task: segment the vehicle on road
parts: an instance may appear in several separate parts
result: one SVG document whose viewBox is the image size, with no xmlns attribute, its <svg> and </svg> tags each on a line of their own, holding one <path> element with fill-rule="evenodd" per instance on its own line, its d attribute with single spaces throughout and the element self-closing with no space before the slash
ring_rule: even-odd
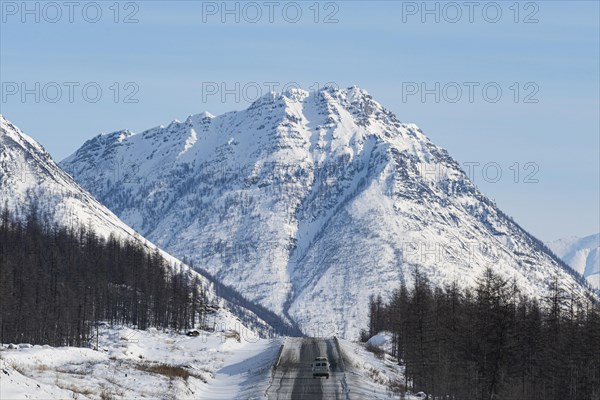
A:
<svg viewBox="0 0 600 400">
<path fill-rule="evenodd" d="M 312 364 L 312 367 L 313 379 L 317 377 L 326 377 L 326 379 L 329 379 L 330 372 L 328 359 L 325 357 L 316 357 Z"/>
</svg>

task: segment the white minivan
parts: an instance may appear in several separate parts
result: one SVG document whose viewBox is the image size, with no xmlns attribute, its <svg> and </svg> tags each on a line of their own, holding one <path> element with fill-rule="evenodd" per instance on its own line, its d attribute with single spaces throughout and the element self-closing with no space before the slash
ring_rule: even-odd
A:
<svg viewBox="0 0 600 400">
<path fill-rule="evenodd" d="M 312 365 L 312 368 L 313 378 L 319 377 L 323 377 L 323 376 L 329 379 L 329 376 L 330 372 L 328 359 L 325 357 L 316 357 Z"/>
</svg>

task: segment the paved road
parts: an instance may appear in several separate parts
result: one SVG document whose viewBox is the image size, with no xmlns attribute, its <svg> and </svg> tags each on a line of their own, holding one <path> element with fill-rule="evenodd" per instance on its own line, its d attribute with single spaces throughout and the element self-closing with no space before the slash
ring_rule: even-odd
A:
<svg viewBox="0 0 600 400">
<path fill-rule="evenodd" d="M 343 363 L 337 349 L 335 341 L 331 339 L 297 338 L 288 338 L 281 354 L 280 360 L 275 372 L 272 384 L 267 392 L 268 400 L 326 400 L 345 399 Z M 330 363 L 330 379 L 312 377 L 311 365 L 314 359 L 320 356 L 326 356 Z"/>
</svg>

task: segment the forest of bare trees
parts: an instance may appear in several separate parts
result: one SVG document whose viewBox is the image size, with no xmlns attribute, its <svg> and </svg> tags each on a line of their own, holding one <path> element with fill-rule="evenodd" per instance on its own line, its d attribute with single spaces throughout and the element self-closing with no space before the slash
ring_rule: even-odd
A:
<svg viewBox="0 0 600 400">
<path fill-rule="evenodd" d="M 206 309 L 205 295 L 198 277 L 169 264 L 158 252 L 151 253 L 140 244 L 118 240 L 112 237 L 107 239 L 100 238 L 90 229 L 70 229 L 53 225 L 41 218 L 33 206 L 24 222 L 15 222 L 6 208 L 0 214 L 0 343 L 31 343 L 35 344 L 89 346 L 96 325 L 101 322 L 134 326 L 143 329 L 150 327 L 188 329 L 199 323 Z"/>
<path fill-rule="evenodd" d="M 523 296 L 513 281 L 501 278 L 488 268 L 473 290 L 459 290 L 456 285 L 442 289 L 432 287 L 418 269 L 414 271 L 415 283 L 414 288 L 401 287 L 386 305 L 380 297 L 371 300 L 369 331 L 363 332 L 363 340 L 383 330 L 392 334 L 393 354 L 406 369 L 406 387 L 429 394 L 431 399 L 506 400 L 585 400 L 600 399 L 600 308 L 596 299 L 583 300 L 565 291 L 555 280 L 547 297 L 539 301 Z"/>
</svg>

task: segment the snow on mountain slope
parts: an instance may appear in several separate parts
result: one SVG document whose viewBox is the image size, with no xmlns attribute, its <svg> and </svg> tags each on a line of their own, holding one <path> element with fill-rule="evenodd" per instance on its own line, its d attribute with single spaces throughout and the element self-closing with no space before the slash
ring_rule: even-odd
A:
<svg viewBox="0 0 600 400">
<path fill-rule="evenodd" d="M 600 234 L 594 234 L 582 238 L 576 237 L 571 237 L 560 239 L 547 243 L 548 247 L 566 263 L 573 269 L 585 277 L 590 284 L 596 289 L 600 289 Z"/>
<path fill-rule="evenodd" d="M 31 205 L 37 204 L 43 213 L 62 225 L 77 226 L 86 226 L 91 224 L 97 233 L 103 236 L 107 236 L 111 233 L 121 238 L 128 238 L 139 237 L 134 230 L 127 226 L 105 207 L 99 203 L 76 183 L 55 164 L 48 153 L 36 142 L 0 115 L 0 198 L 2 206 L 6 205 L 18 215 L 23 216 L 28 212 Z"/>
<path fill-rule="evenodd" d="M 557 274 L 566 287 L 581 292 L 585 290 L 568 272 L 568 268 L 536 239 L 518 226 L 477 189 L 447 152 L 431 142 L 415 125 L 402 123 L 363 90 L 354 87 L 343 90 L 328 88 L 312 93 L 299 90 L 264 95 L 247 109 L 215 117 L 204 113 L 136 134 L 125 130 L 95 137 L 60 164 L 79 182 L 133 228 L 176 256 L 186 257 L 247 297 L 300 324 L 306 333 L 318 336 L 325 331 L 354 339 L 365 325 L 369 295 L 380 293 L 386 297 L 403 282 L 410 284 L 413 269 L 417 266 L 437 285 L 457 282 L 462 286 L 472 285 L 485 267 L 493 266 L 496 272 L 515 280 L 527 295 L 542 295 Z"/>
<path fill-rule="evenodd" d="M 158 250 L 165 259 L 178 271 L 189 274 L 198 274 L 179 260 L 152 244 L 127 225 L 80 186 L 56 164 L 42 146 L 21 131 L 0 114 L 0 207 L 7 206 L 19 218 L 24 218 L 31 206 L 36 206 L 41 215 L 62 226 L 75 227 L 82 226 L 93 229 L 100 236 L 107 237 L 111 234 L 122 240 L 130 240 L 142 244 L 150 253 Z M 259 315 L 246 309 L 239 299 L 228 298 L 224 299 L 216 295 L 213 282 L 203 276 L 199 276 L 207 297 L 213 305 L 225 307 L 230 310 L 250 327 L 266 335 L 272 328 L 268 325 L 274 321 L 269 315 Z"/>
</svg>

